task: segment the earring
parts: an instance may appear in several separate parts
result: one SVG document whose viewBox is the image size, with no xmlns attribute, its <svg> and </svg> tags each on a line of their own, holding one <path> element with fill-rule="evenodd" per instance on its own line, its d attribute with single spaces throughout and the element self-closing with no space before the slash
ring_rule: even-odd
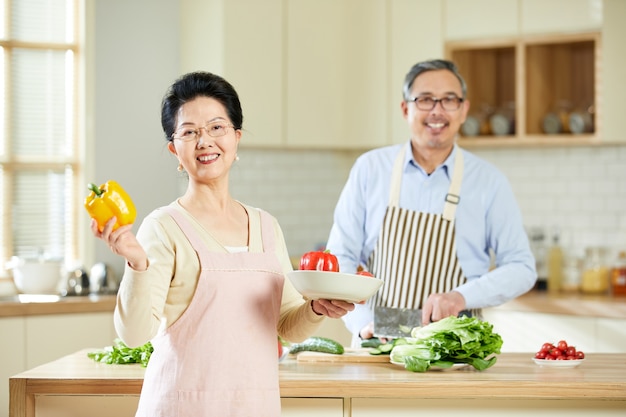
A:
<svg viewBox="0 0 626 417">
<path fill-rule="evenodd" d="M 238 155 L 236 155 L 235 160 L 235 161 L 239 161 L 240 159 Z"/>
<path fill-rule="evenodd" d="M 181 163 L 180 162 L 177 168 L 178 173 L 179 172 L 183 172 L 184 170 L 184 169 Z"/>
</svg>

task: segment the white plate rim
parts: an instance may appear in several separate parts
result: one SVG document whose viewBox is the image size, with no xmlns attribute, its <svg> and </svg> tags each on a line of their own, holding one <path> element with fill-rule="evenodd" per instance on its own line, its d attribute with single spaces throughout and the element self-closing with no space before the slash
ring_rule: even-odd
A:
<svg viewBox="0 0 626 417">
<path fill-rule="evenodd" d="M 548 360 L 544 359 L 532 358 L 532 359 L 536 364 L 542 367 L 563 368 L 571 368 L 576 367 L 582 364 L 586 359 L 566 360 Z"/>
<path fill-rule="evenodd" d="M 371 295 L 366 298 L 360 298 L 349 295 L 351 294 L 343 293 L 340 295 L 333 294 L 329 292 L 317 291 L 306 291 L 306 294 L 300 293 L 309 299 L 313 300 L 320 299 L 332 299 L 355 303 L 366 301 Z M 374 292 L 378 291 L 382 285 L 382 281 L 378 278 L 365 276 L 356 274 L 349 274 L 340 272 L 307 270 L 293 270 L 286 274 L 288 279 L 291 279 L 289 275 L 294 274 L 296 275 L 304 273 L 308 274 L 311 273 L 321 274 L 340 278 L 344 276 L 363 278 L 367 278 L 369 280 L 374 280 L 378 281 L 378 287 Z M 293 287 L 296 287 L 295 283 Z M 298 288 L 295 289 L 299 291 Z"/>
</svg>

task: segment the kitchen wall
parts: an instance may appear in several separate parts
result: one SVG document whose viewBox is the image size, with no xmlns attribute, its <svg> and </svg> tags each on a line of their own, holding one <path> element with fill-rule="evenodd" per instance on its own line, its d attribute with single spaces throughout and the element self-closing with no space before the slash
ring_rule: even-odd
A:
<svg viewBox="0 0 626 417">
<path fill-rule="evenodd" d="M 626 146 L 604 146 L 567 148 L 471 150 L 475 153 L 499 167 L 509 178 L 521 208 L 527 227 L 544 227 L 549 234 L 555 226 L 561 230 L 563 247 L 570 253 L 582 255 L 585 247 L 599 245 L 626 250 Z M 243 149 L 239 152 L 240 160 L 231 175 L 233 193 L 238 199 L 271 212 L 281 223 L 291 255 L 297 256 L 325 242 L 331 226 L 334 207 L 352 164 L 359 153 L 323 151 L 288 151 Z"/>
<path fill-rule="evenodd" d="M 86 128 L 88 138 L 86 180 L 100 182 L 114 178 L 124 185 L 136 201 L 140 219 L 154 208 L 172 201 L 184 186 L 176 171 L 176 163 L 166 149 L 159 123 L 159 104 L 165 89 L 180 73 L 181 64 L 180 5 L 190 3 L 182 0 L 87 0 L 87 67 Z M 475 150 L 477 154 L 492 162 L 504 171 L 512 183 L 528 226 L 561 227 L 564 233 L 564 243 L 580 253 L 586 246 L 602 244 L 626 249 L 626 187 L 620 182 L 626 175 L 626 146 L 564 148 Z M 325 242 L 332 223 L 333 209 L 353 161 L 358 156 L 357 152 L 252 149 L 241 146 L 240 160 L 232 173 L 232 192 L 236 198 L 269 211 L 280 220 L 292 256 L 296 256 Z M 84 212 L 83 235 L 84 260 L 88 267 L 97 261 L 108 262 L 120 273 L 124 263 L 89 233 L 87 216 Z M 198 26 L 199 35 L 209 38 L 204 27 Z"/>
</svg>

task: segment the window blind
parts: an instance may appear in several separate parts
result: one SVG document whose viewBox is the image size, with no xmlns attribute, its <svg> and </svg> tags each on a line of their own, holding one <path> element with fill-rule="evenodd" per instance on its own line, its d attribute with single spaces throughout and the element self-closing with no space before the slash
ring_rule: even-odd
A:
<svg viewBox="0 0 626 417">
<path fill-rule="evenodd" d="M 0 83 L 1 108 L 0 117 L 0 197 L 2 202 L 0 231 L 2 238 L 0 246 L 1 262 L 5 262 L 13 255 L 28 257 L 41 255 L 71 261 L 78 257 L 75 208 L 78 204 L 75 193 L 81 162 L 78 154 L 77 113 L 77 63 L 79 47 L 77 38 L 79 19 L 77 11 L 80 0 L 1 0 L 1 14 L 10 18 L 0 18 L 0 58 L 3 62 Z"/>
</svg>

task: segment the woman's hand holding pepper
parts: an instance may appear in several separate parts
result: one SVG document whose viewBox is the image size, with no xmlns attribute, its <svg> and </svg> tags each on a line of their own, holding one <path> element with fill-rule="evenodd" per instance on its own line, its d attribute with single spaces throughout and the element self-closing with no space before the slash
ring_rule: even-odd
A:
<svg viewBox="0 0 626 417">
<path fill-rule="evenodd" d="M 90 226 L 94 236 L 104 241 L 110 248 L 112 252 L 125 258 L 131 268 L 137 271 L 143 271 L 147 269 L 148 265 L 148 260 L 147 255 L 132 232 L 132 224 L 121 226 L 114 230 L 113 229 L 117 221 L 116 217 L 112 217 L 106 224 L 102 232 L 98 231 L 98 224 L 96 220 L 92 218 Z"/>
</svg>

